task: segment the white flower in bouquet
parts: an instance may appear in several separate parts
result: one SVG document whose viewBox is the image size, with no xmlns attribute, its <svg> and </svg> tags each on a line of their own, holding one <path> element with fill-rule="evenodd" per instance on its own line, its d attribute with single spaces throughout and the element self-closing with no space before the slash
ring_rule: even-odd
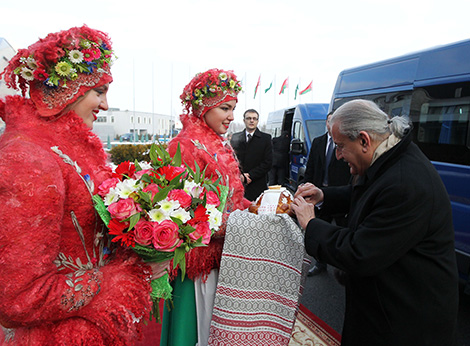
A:
<svg viewBox="0 0 470 346">
<path fill-rule="evenodd" d="M 210 229 L 218 229 L 218 228 L 222 223 L 222 212 L 219 211 L 215 205 L 207 205 L 207 210 L 209 214 L 209 219 Z"/>
<path fill-rule="evenodd" d="M 120 198 L 123 199 L 127 198 L 134 192 L 141 191 L 144 187 L 141 181 L 133 179 L 126 179 L 116 185 L 115 189 Z"/>
<path fill-rule="evenodd" d="M 104 204 L 107 206 L 118 201 L 119 199 L 119 195 L 115 188 L 113 188 L 109 190 L 109 193 L 104 196 Z"/>
<path fill-rule="evenodd" d="M 193 181 L 188 181 L 187 179 L 184 184 L 184 191 L 186 192 L 194 198 L 195 197 L 199 197 L 202 192 L 204 191 L 203 187 L 199 184 L 198 184 Z"/>
</svg>

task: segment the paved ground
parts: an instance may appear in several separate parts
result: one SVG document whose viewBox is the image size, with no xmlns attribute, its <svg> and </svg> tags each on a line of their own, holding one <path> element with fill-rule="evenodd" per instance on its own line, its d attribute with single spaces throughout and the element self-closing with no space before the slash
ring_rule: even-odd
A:
<svg viewBox="0 0 470 346">
<path fill-rule="evenodd" d="M 344 291 L 343 287 L 339 285 L 333 275 L 332 267 L 328 265 L 328 272 L 323 273 L 313 277 L 307 277 L 304 286 L 304 293 L 301 299 L 301 303 L 307 307 L 311 311 L 327 323 L 338 332 L 341 333 L 344 314 Z M 461 287 L 460 302 L 458 340 L 458 346 L 470 346 L 470 295 L 463 294 L 463 287 Z"/>
</svg>

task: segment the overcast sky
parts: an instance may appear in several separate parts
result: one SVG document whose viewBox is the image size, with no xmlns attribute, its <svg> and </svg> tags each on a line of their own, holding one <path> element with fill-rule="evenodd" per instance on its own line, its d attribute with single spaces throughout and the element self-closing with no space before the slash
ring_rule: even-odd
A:
<svg viewBox="0 0 470 346">
<path fill-rule="evenodd" d="M 233 70 L 243 82 L 245 93 L 240 96 L 235 118 L 239 122 L 245 108 L 257 108 L 261 113 L 261 121 L 265 121 L 270 111 L 305 102 L 329 103 L 338 74 L 342 70 L 432 47 L 467 39 L 470 35 L 470 1 L 466 0 L 397 0 L 389 1 L 371 0 L 301 1 L 255 0 L 228 1 L 216 0 L 139 0 L 45 1 L 32 0 L 14 1 L 0 0 L 0 37 L 4 38 L 16 49 L 26 47 L 49 33 L 84 24 L 109 33 L 118 58 L 112 69 L 114 79 L 108 95 L 110 107 L 123 109 L 179 115 L 182 109 L 179 97 L 183 88 L 196 73 L 214 67 Z M 294 101 L 294 90 L 298 83 L 301 90 L 313 80 L 313 91 Z M 289 87 L 283 95 L 278 95 L 283 81 L 289 77 Z M 253 99 L 255 86 L 261 74 L 261 82 L 257 97 Z M 274 86 L 267 94 L 263 93 L 272 81 Z"/>
</svg>

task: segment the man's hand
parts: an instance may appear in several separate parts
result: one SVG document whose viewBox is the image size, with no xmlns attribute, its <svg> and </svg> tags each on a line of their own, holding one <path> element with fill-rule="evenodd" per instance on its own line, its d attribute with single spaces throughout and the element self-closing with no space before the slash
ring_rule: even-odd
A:
<svg viewBox="0 0 470 346">
<path fill-rule="evenodd" d="M 315 214 L 314 205 L 306 201 L 302 196 L 297 196 L 291 204 L 291 208 L 294 212 L 296 214 L 297 220 L 302 229 L 306 229 L 308 223 L 311 219 L 315 218 Z"/>
<path fill-rule="evenodd" d="M 324 195 L 323 196 L 323 191 L 314 185 L 310 183 L 300 184 L 294 196 L 294 198 L 301 197 L 307 202 L 312 204 L 315 205 L 323 201 Z"/>
<path fill-rule="evenodd" d="M 243 174 L 245 178 L 246 183 L 247 185 L 251 183 L 252 181 L 250 177 L 249 173 L 243 173 Z"/>
<path fill-rule="evenodd" d="M 171 259 L 165 261 L 156 263 L 155 262 L 149 263 L 148 263 L 152 270 L 152 275 L 151 280 L 157 279 L 161 277 L 165 274 L 171 270 Z"/>
</svg>

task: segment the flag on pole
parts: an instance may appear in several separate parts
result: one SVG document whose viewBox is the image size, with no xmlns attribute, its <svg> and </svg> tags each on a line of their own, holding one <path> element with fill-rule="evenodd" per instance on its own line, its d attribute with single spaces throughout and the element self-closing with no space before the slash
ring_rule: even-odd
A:
<svg viewBox="0 0 470 346">
<path fill-rule="evenodd" d="M 272 87 L 273 82 L 271 82 L 269 87 L 266 89 L 265 88 L 265 93 L 267 93 Z"/>
<path fill-rule="evenodd" d="M 296 100 L 297 94 L 299 88 L 299 84 L 298 83 L 295 89 L 295 95 L 294 100 Z"/>
<path fill-rule="evenodd" d="M 303 95 L 307 93 L 312 90 L 312 82 L 314 81 L 311 81 L 307 87 L 299 93 L 299 95 Z"/>
<path fill-rule="evenodd" d="M 286 78 L 281 87 L 281 89 L 279 93 L 279 95 L 284 93 L 285 89 L 288 88 L 288 78 Z"/>
<path fill-rule="evenodd" d="M 258 88 L 260 84 L 260 79 L 261 75 L 259 75 L 258 81 L 255 88 L 254 95 L 254 99 L 255 99 L 257 94 Z"/>
</svg>

